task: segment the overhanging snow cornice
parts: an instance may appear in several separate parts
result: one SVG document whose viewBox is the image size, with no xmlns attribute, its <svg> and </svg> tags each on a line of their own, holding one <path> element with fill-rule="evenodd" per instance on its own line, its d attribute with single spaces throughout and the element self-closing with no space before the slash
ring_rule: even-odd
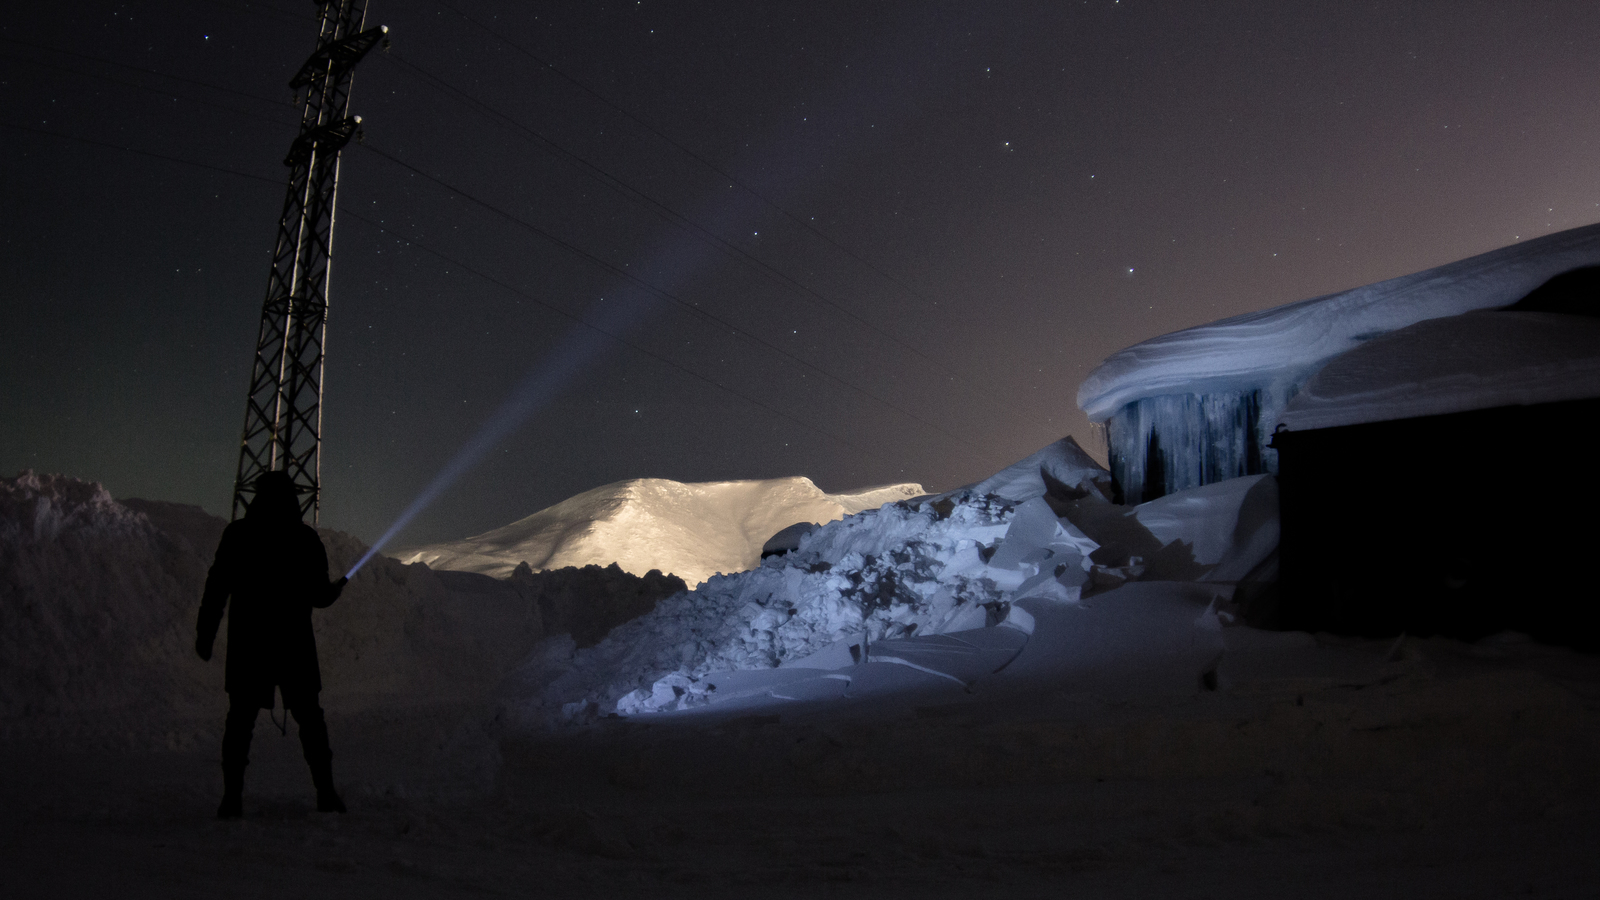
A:
<svg viewBox="0 0 1600 900">
<path fill-rule="evenodd" d="M 1424 320 L 1510 305 L 1553 276 L 1573 268 L 1600 264 L 1600 223 L 1525 241 L 1432 269 L 1349 290 L 1250 313 L 1157 337 L 1112 354 L 1081 385 L 1076 400 L 1092 421 L 1103 422 L 1121 407 L 1140 398 L 1170 394 L 1248 390 L 1303 380 L 1330 359 L 1372 338 Z"/>
</svg>

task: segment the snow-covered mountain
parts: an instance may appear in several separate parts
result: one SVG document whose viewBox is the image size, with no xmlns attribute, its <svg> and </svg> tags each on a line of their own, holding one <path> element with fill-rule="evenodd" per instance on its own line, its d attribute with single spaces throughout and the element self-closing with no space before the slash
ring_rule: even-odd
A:
<svg viewBox="0 0 1600 900">
<path fill-rule="evenodd" d="M 424 562 L 434 569 L 474 572 L 505 579 L 524 561 L 534 570 L 617 563 L 624 571 L 643 576 L 653 569 L 679 576 L 692 587 L 719 573 L 743 572 L 759 564 L 764 543 L 783 528 L 803 522 L 820 524 L 926 493 L 919 484 L 899 484 L 827 495 L 806 477 L 701 483 L 683 483 L 662 479 L 631 479 L 592 489 L 506 526 L 462 540 L 416 548 L 396 554 L 403 562 Z"/>
</svg>

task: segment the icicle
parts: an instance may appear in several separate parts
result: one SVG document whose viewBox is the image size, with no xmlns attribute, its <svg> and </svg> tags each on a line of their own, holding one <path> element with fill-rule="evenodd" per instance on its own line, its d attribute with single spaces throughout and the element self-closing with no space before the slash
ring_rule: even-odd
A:
<svg viewBox="0 0 1600 900">
<path fill-rule="evenodd" d="M 1122 501 L 1130 505 L 1151 500 L 1169 493 L 1232 478 L 1268 471 L 1261 432 L 1262 390 L 1254 389 L 1248 391 L 1165 395 L 1143 398 L 1123 407 L 1106 422 L 1109 461 Z"/>
</svg>

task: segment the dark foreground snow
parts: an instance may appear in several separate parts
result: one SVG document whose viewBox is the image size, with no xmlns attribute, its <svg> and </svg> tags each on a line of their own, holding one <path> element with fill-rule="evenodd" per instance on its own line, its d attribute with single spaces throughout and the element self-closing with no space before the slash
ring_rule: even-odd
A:
<svg viewBox="0 0 1600 900">
<path fill-rule="evenodd" d="M 544 739 L 505 742 L 488 782 L 440 770 L 436 717 L 330 716 L 348 816 L 317 815 L 294 740 L 258 733 L 243 822 L 211 820 L 218 784 L 214 748 L 132 753 L 7 744 L 0 759 L 0 866 L 7 896 L 231 897 L 330 896 L 931 897 L 982 896 L 1233 897 L 1594 896 L 1600 826 L 1596 760 L 1600 668 L 1593 659 L 1523 643 L 1409 642 L 1390 660 L 1390 644 L 1328 641 L 1294 651 L 1262 650 L 1214 690 L 1112 702 L 1056 693 L 979 699 L 894 716 L 747 717 L 722 720 L 609 721 Z"/>
<path fill-rule="evenodd" d="M 1147 555 L 1145 579 L 1070 599 L 1006 588 L 1032 628 L 1016 661 L 965 686 L 934 677 L 937 690 L 702 705 L 694 709 L 543 728 L 507 727 L 504 672 L 548 660 L 602 659 L 604 629 L 650 605 L 652 586 L 619 572 L 497 580 L 377 559 L 319 622 L 336 777 L 352 812 L 318 815 L 297 741 L 258 723 L 241 822 L 212 819 L 220 788 L 221 667 L 192 657 L 193 610 L 218 522 L 191 508 L 114 501 L 95 485 L 30 474 L 0 485 L 0 893 L 6 897 L 439 896 L 502 894 L 550 897 L 1393 896 L 1594 896 L 1600 872 L 1600 659 L 1504 635 L 1473 645 L 1439 639 L 1369 642 L 1222 626 L 1206 599 L 1229 580 L 1170 581 L 1217 555 L 1200 579 L 1227 573 L 1227 557 L 1197 536 L 1178 561 Z M 1214 505 L 1180 497 L 1136 516 L 1083 524 L 1102 539 L 1160 539 Z M 345 537 L 326 536 L 337 567 L 363 549 Z M 1091 668 L 1083 664 L 1095 646 L 1119 649 Z M 1183 638 L 1161 651 L 1160 634 Z"/>
</svg>

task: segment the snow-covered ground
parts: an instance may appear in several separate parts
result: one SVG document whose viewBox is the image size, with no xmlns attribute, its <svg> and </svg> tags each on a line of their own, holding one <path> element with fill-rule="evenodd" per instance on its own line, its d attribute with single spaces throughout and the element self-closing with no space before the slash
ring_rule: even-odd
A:
<svg viewBox="0 0 1600 900">
<path fill-rule="evenodd" d="M 655 601 L 651 611 L 611 628 L 671 587 L 596 567 L 583 576 L 523 571 L 506 580 L 377 558 L 317 622 L 336 768 L 351 814 L 317 815 L 297 743 L 259 722 L 241 822 L 215 822 L 222 670 L 191 655 L 194 606 L 219 521 L 189 506 L 112 499 L 96 485 L 32 473 L 0 483 L 0 883 L 7 896 L 444 896 L 490 893 L 589 896 L 1415 896 L 1593 895 L 1600 833 L 1600 662 L 1506 634 L 1474 645 L 1435 639 L 1372 642 L 1257 630 L 1229 620 L 1237 587 L 1270 575 L 1277 505 L 1267 476 L 1213 485 L 1129 509 L 1105 501 L 1103 470 L 1065 441 L 971 488 L 858 513 L 811 532 L 794 552 Z M 324 534 L 336 570 L 364 549 L 347 536 Z M 605 615 L 583 619 L 585 599 Z"/>
<path fill-rule="evenodd" d="M 511 524 L 467 539 L 402 551 L 396 555 L 404 562 L 423 562 L 434 568 L 482 573 L 504 578 L 524 562 L 534 570 L 617 563 L 623 570 L 641 576 L 653 570 L 676 575 L 694 586 L 717 574 L 742 571 L 756 565 L 767 540 L 795 523 L 822 523 L 925 493 L 918 484 L 899 484 L 841 494 L 826 494 L 807 478 L 791 478 L 687 484 L 663 479 L 633 479 L 595 488 Z"/>
</svg>

